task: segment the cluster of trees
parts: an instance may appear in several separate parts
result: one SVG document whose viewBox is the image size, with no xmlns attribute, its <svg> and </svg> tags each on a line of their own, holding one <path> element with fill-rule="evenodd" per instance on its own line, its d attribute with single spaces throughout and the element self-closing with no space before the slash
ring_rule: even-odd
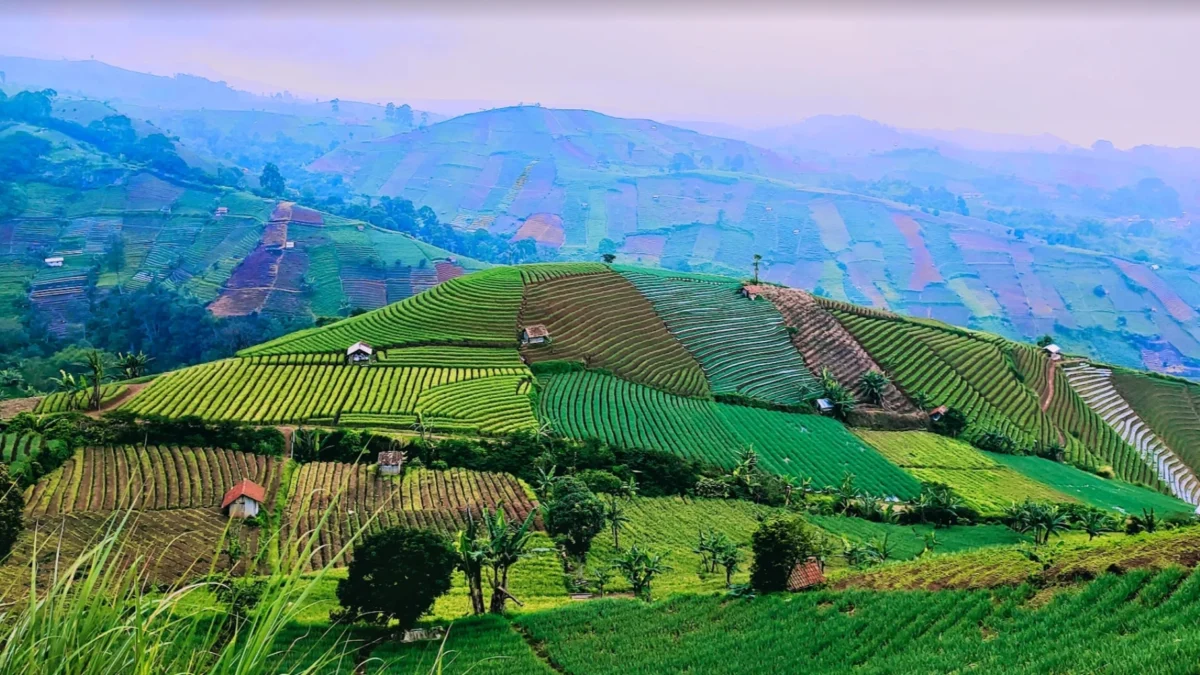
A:
<svg viewBox="0 0 1200 675">
<path fill-rule="evenodd" d="M 943 211 L 965 215 L 970 215 L 968 206 L 963 198 L 942 187 L 930 186 L 924 189 L 903 181 L 878 181 L 868 186 L 867 191 L 910 205 L 920 207 L 923 211 L 938 215 Z"/>
</svg>

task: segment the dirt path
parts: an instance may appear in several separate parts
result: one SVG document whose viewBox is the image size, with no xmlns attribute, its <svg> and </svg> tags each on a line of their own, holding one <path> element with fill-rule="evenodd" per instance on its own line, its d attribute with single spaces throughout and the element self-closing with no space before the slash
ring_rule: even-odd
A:
<svg viewBox="0 0 1200 675">
<path fill-rule="evenodd" d="M 126 389 L 117 396 L 102 404 L 101 408 L 97 410 L 88 410 L 83 412 L 88 416 L 96 418 L 107 412 L 113 410 L 148 386 L 148 383 L 133 384 L 126 385 Z"/>
<path fill-rule="evenodd" d="M 12 399 L 0 401 L 0 419 L 9 419 L 23 412 L 32 412 L 36 407 L 43 397 L 30 397 L 26 398 Z"/>
<path fill-rule="evenodd" d="M 1044 394 L 1040 406 L 1041 410 L 1044 412 L 1048 409 L 1053 399 L 1055 391 L 1055 376 L 1057 369 L 1058 361 L 1050 360 L 1050 367 L 1047 372 L 1047 380 Z"/>
</svg>

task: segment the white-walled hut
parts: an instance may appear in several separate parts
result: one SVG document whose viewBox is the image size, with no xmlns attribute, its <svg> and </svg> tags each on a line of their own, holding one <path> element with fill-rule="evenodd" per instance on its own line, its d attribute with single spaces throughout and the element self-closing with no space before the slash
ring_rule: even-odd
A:
<svg viewBox="0 0 1200 675">
<path fill-rule="evenodd" d="M 226 493 L 222 502 L 221 509 L 231 518 L 251 518 L 257 515 L 261 506 L 265 501 L 265 491 L 263 487 L 247 479 L 242 479 Z"/>
<path fill-rule="evenodd" d="M 367 342 L 359 341 L 346 348 L 346 360 L 347 364 L 365 364 L 370 362 L 373 357 L 373 349 Z"/>
<path fill-rule="evenodd" d="M 405 453 L 401 451 L 383 451 L 378 454 L 378 473 L 381 475 L 397 475 L 401 473 L 405 457 Z"/>
<path fill-rule="evenodd" d="M 835 406 L 832 400 L 828 398 L 817 398 L 816 403 L 817 411 L 823 415 L 832 415 L 835 410 Z"/>
<path fill-rule="evenodd" d="M 521 346 L 547 344 L 550 340 L 550 333 L 547 327 L 543 324 L 532 324 L 524 327 L 521 333 L 520 342 Z"/>
<path fill-rule="evenodd" d="M 1061 358 L 1061 348 L 1056 344 L 1052 343 L 1043 347 L 1043 350 L 1049 355 L 1052 360 L 1057 360 Z"/>
<path fill-rule="evenodd" d="M 44 259 L 44 263 L 49 267 L 62 267 L 64 263 L 64 258 L 60 256 L 54 256 L 52 257 L 48 257 Z"/>
</svg>

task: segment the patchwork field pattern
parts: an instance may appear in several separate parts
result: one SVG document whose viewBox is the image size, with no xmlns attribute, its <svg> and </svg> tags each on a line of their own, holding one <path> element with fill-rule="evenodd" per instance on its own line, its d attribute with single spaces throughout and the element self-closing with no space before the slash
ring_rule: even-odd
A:
<svg viewBox="0 0 1200 675">
<path fill-rule="evenodd" d="M 717 394 L 737 394 L 783 404 L 797 404 L 817 396 L 817 382 L 791 343 L 782 318 L 770 302 L 749 300 L 740 296 L 740 283 L 727 279 L 693 275 L 683 278 L 661 273 L 650 273 L 632 268 L 620 268 L 620 272 L 649 300 L 670 331 L 698 361 L 706 374 L 712 391 Z"/>
<path fill-rule="evenodd" d="M 661 450 L 731 469 L 739 453 L 752 448 L 758 453 L 761 467 L 775 473 L 813 479 L 815 486 L 830 487 L 838 485 L 847 473 L 854 474 L 859 487 L 878 495 L 915 496 L 920 487 L 916 481 L 849 433 L 840 423 L 826 418 L 745 407 L 674 396 L 661 391 L 597 373 L 571 373 L 549 377 L 539 397 L 539 416 L 559 432 L 577 438 L 593 438 L 623 447 Z"/>
<path fill-rule="evenodd" d="M 894 463 L 921 481 L 948 485 L 964 498 L 968 505 L 985 515 L 999 515 L 1010 505 L 1028 498 L 1038 501 L 1068 502 L 1074 499 L 1009 468 L 993 459 L 991 455 L 978 450 L 966 443 L 927 432 L 891 432 L 858 430 L 857 435 Z"/>
<path fill-rule="evenodd" d="M 552 360 L 578 361 L 591 368 L 605 369 L 622 378 L 684 396 L 704 397 L 710 393 L 704 372 L 694 358 L 668 331 L 648 301 L 624 278 L 606 270 L 598 274 L 562 277 L 528 285 L 521 314 L 521 325 L 545 324 L 552 338 L 548 345 L 533 345 L 522 349 L 523 356 L 531 363 Z"/>
<path fill-rule="evenodd" d="M 453 469 L 442 471 L 408 468 L 402 477 L 385 477 L 376 475 L 374 467 L 358 464 L 318 462 L 300 465 L 291 478 L 284 525 L 289 555 L 304 555 L 306 550 L 312 553 L 307 563 L 318 568 L 326 564 L 345 565 L 348 559 L 339 555 L 344 547 L 352 546 L 355 533 L 377 531 L 394 525 L 437 530 L 451 536 L 464 525 L 468 510 L 477 517 L 483 508 L 503 508 L 510 520 L 523 521 L 537 505 L 531 491 L 511 475 Z"/>
<path fill-rule="evenodd" d="M 407 428 L 420 421 L 424 426 L 449 431 L 504 433 L 536 425 L 528 395 L 530 378 L 527 368 L 460 368 L 324 365 L 267 365 L 236 358 L 196 366 L 164 375 L 120 408 L 139 415 L 196 416 L 209 420 L 233 420 L 267 424 L 317 422 Z"/>
</svg>

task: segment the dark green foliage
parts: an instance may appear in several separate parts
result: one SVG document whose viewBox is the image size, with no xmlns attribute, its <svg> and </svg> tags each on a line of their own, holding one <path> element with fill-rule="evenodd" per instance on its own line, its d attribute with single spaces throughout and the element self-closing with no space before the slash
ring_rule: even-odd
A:
<svg viewBox="0 0 1200 675">
<path fill-rule="evenodd" d="M 273 163 L 269 162 L 265 165 L 260 175 L 259 180 L 261 189 L 264 194 L 269 197 L 278 197 L 284 194 L 286 187 L 285 181 L 277 166 Z"/>
<path fill-rule="evenodd" d="M 23 513 L 25 504 L 21 487 L 9 477 L 8 466 L 0 464 L 0 558 L 6 556 L 11 549 L 23 529 Z"/>
<path fill-rule="evenodd" d="M 936 433 L 953 438 L 957 438 L 966 428 L 968 424 L 968 419 L 960 410 L 951 407 L 941 415 L 940 419 L 931 422 L 931 429 Z"/>
<path fill-rule="evenodd" d="M 604 470 L 594 469 L 588 469 L 578 473 L 577 476 L 589 489 L 596 493 L 617 494 L 621 492 L 625 484 L 616 476 L 610 472 Z"/>
<path fill-rule="evenodd" d="M 1036 344 L 1038 347 L 1043 348 L 1048 346 L 1053 343 L 1053 339 L 1051 335 L 1045 334 L 1037 339 Z"/>
<path fill-rule="evenodd" d="M 191 447 L 216 447 L 271 456 L 281 456 L 284 449 L 284 438 L 278 429 L 233 422 L 209 422 L 193 417 L 170 418 L 156 417 L 137 419 L 131 414 L 117 410 L 95 418 L 75 413 L 46 418 L 27 413 L 18 415 L 8 422 L 3 431 L 10 433 L 39 433 L 49 440 L 59 440 L 66 446 L 64 460 L 70 457 L 70 449 L 89 446 L 130 445 L 155 445 Z M 39 455 L 38 462 L 47 462 L 51 459 L 44 452 Z"/>
<path fill-rule="evenodd" d="M 384 625 L 394 619 L 402 630 L 412 627 L 420 617 L 429 611 L 438 597 L 449 591 L 453 572 L 457 569 L 459 558 L 451 544 L 444 536 L 430 531 L 401 528 L 390 528 L 368 535 L 357 545 L 345 579 L 339 581 L 336 594 L 342 609 L 330 617 L 339 621 L 360 621 Z"/>
<path fill-rule="evenodd" d="M 921 523 L 932 523 L 936 527 L 946 527 L 975 520 L 979 517 L 952 488 L 946 485 L 938 483 L 923 483 L 920 495 L 909 513 Z"/>
<path fill-rule="evenodd" d="M 826 544 L 820 531 L 798 515 L 773 518 L 763 523 L 752 536 L 752 545 L 754 561 L 751 567 L 751 585 L 760 592 L 786 591 L 788 578 L 795 565 L 811 556 L 823 555 L 826 550 Z"/>
<path fill-rule="evenodd" d="M 557 479 L 554 483 L 552 493 L 548 502 L 544 504 L 544 519 L 547 532 L 558 541 L 568 554 L 578 559 L 584 559 L 595 536 L 605 529 L 606 521 L 604 504 L 592 493 L 582 481 L 569 476 Z"/>
</svg>

